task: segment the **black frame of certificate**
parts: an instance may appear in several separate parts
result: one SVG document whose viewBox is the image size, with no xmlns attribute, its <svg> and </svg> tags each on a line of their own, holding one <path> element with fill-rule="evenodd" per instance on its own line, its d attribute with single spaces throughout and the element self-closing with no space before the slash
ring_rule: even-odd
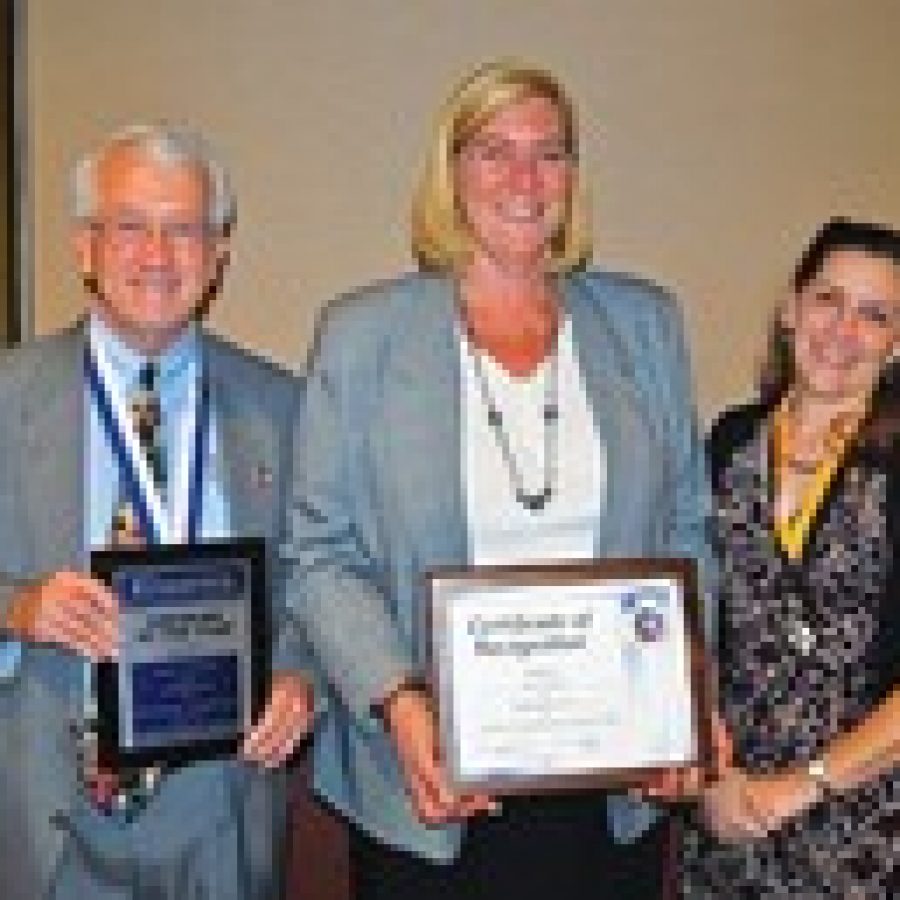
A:
<svg viewBox="0 0 900 900">
<path fill-rule="evenodd" d="M 181 545 L 157 545 L 136 549 L 97 550 L 91 553 L 91 571 L 99 579 L 110 586 L 117 570 L 143 565 L 155 567 L 180 566 L 195 561 L 238 559 L 249 563 L 250 581 L 251 723 L 257 720 L 265 704 L 270 686 L 271 666 L 271 623 L 266 544 L 263 538 L 242 538 Z M 158 764 L 180 764 L 230 756 L 236 753 L 244 737 L 242 732 L 232 736 L 183 741 L 176 744 L 135 748 L 121 747 L 120 742 L 118 663 L 103 662 L 97 665 L 98 750 L 101 763 L 113 767 L 148 766 Z"/>
<path fill-rule="evenodd" d="M 713 732 L 712 727 L 714 690 L 711 678 L 711 660 L 705 647 L 698 589 L 697 562 L 687 558 L 609 558 L 589 561 L 474 567 L 441 567 L 425 574 L 428 596 L 428 627 L 431 693 L 438 708 L 439 745 L 446 749 L 453 738 L 453 712 L 442 707 L 451 694 L 434 649 L 444 640 L 445 619 L 436 607 L 433 584 L 440 580 L 471 584 L 473 588 L 504 586 L 527 590 L 529 585 L 596 583 L 614 581 L 665 578 L 677 581 L 681 586 L 690 684 L 696 733 L 697 759 L 686 765 L 581 770 L 569 773 L 506 775 L 454 783 L 458 790 L 484 792 L 494 795 L 536 794 L 576 789 L 638 788 L 663 772 L 688 770 L 699 766 L 705 781 L 713 767 Z"/>
</svg>

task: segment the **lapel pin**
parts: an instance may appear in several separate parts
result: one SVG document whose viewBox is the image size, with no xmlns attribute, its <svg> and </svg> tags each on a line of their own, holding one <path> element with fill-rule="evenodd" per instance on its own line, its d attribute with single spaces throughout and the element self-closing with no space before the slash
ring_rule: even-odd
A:
<svg viewBox="0 0 900 900">
<path fill-rule="evenodd" d="M 254 467 L 252 474 L 252 483 L 255 488 L 260 489 L 266 489 L 271 488 L 273 481 L 273 473 L 270 467 L 264 464 L 259 464 Z"/>
</svg>

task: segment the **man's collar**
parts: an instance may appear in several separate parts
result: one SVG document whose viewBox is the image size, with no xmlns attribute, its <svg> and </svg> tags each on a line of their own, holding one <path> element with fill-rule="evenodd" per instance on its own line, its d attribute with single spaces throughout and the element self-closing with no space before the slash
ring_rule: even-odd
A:
<svg viewBox="0 0 900 900">
<path fill-rule="evenodd" d="M 115 331 L 96 313 L 91 313 L 87 320 L 87 332 L 91 346 L 100 346 L 121 383 L 129 385 L 135 382 L 141 367 L 150 360 L 146 356 L 127 345 Z M 165 384 L 181 377 L 199 362 L 199 343 L 198 326 L 192 322 L 182 332 L 155 360 L 159 367 L 160 384 Z"/>
</svg>

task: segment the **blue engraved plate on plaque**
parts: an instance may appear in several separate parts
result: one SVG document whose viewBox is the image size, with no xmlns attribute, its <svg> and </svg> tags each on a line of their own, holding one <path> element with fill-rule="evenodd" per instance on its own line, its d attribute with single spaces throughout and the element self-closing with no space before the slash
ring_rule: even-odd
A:
<svg viewBox="0 0 900 900">
<path fill-rule="evenodd" d="M 118 675 L 120 737 L 124 748 L 137 749 L 172 745 L 199 740 L 213 740 L 239 734 L 249 718 L 251 665 L 249 607 L 246 595 L 251 581 L 244 562 L 231 560 L 213 560 L 161 566 L 122 567 L 112 578 L 120 600 L 122 641 Z"/>
</svg>

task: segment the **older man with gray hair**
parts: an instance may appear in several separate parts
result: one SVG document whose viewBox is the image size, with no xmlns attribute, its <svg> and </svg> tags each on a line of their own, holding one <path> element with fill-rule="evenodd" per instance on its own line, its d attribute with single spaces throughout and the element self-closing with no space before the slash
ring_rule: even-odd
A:
<svg viewBox="0 0 900 900">
<path fill-rule="evenodd" d="M 85 316 L 73 327 L 5 354 L 0 366 L 0 630 L 7 664 L 0 682 L 0 896 L 5 900 L 262 900 L 279 896 L 285 809 L 278 768 L 309 728 L 312 712 L 311 684 L 303 676 L 275 673 L 265 709 L 235 759 L 200 762 L 167 769 L 111 769 L 96 754 L 96 663 L 117 657 L 120 605 L 114 593 L 88 574 L 90 551 L 102 547 L 258 536 L 274 548 L 282 523 L 290 465 L 291 421 L 300 396 L 300 383 L 286 372 L 207 332 L 200 323 L 224 272 L 235 208 L 227 174 L 201 138 L 185 130 L 160 125 L 132 127 L 113 136 L 74 169 L 74 252 L 88 293 Z M 135 393 L 152 412 L 155 436 L 149 441 L 130 411 Z M 273 599 L 270 619 L 280 622 L 279 606 Z"/>
</svg>

